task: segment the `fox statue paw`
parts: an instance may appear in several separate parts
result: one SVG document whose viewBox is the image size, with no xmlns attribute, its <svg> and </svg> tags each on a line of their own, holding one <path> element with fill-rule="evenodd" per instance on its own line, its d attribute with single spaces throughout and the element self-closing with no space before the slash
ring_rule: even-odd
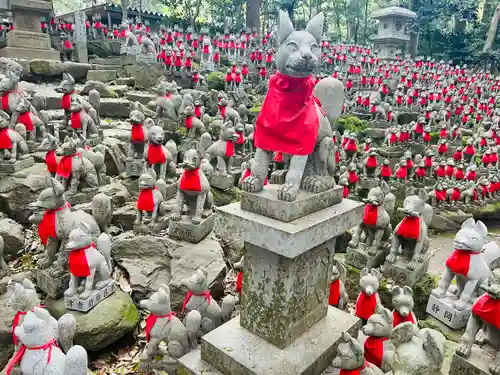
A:
<svg viewBox="0 0 500 375">
<path fill-rule="evenodd" d="M 297 197 L 298 192 L 299 188 L 298 186 L 289 184 L 283 184 L 278 190 L 277 196 L 279 200 L 286 201 L 290 202 L 295 200 Z"/>
<path fill-rule="evenodd" d="M 258 177 L 254 176 L 250 176 L 244 180 L 241 184 L 242 191 L 243 190 L 249 192 L 257 192 L 262 190 L 263 186 L 263 184 Z"/>
</svg>

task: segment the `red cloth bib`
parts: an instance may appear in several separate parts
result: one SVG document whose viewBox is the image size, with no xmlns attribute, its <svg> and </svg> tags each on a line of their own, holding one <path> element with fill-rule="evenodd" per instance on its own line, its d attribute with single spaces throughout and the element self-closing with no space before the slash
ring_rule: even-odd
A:
<svg viewBox="0 0 500 375">
<path fill-rule="evenodd" d="M 391 169 L 389 165 L 383 165 L 381 168 L 381 176 L 384 177 L 391 177 L 392 173 Z"/>
<path fill-rule="evenodd" d="M 155 189 L 144 189 L 140 191 L 137 202 L 137 209 L 140 211 L 153 212 L 154 208 L 154 197 L 153 190 Z"/>
<path fill-rule="evenodd" d="M 9 135 L 9 128 L 2 128 L 4 129 L 0 129 L 0 149 L 11 149 L 12 147 L 12 142 Z"/>
<path fill-rule="evenodd" d="M 211 298 L 210 291 L 208 290 L 205 291 L 200 294 L 195 294 L 190 289 L 187 293 L 185 298 L 183 302 L 182 309 L 182 311 L 183 313 L 190 299 L 193 295 L 196 296 L 203 296 L 208 303 L 209 305 L 211 302 Z"/>
<path fill-rule="evenodd" d="M 71 109 L 70 108 L 71 100 L 71 95 L 73 92 L 69 93 L 67 93 L 63 94 L 62 99 L 62 104 L 61 102 L 62 109 L 67 110 Z"/>
<path fill-rule="evenodd" d="M 438 153 L 446 153 L 448 149 L 448 146 L 445 144 L 440 144 L 438 147 Z"/>
<path fill-rule="evenodd" d="M 401 167 L 400 166 L 396 172 L 396 178 L 398 178 L 405 179 L 407 176 L 407 171 L 406 167 L 402 166 Z"/>
<path fill-rule="evenodd" d="M 29 348 L 24 345 L 22 345 L 9 362 L 6 368 L 6 374 L 9 375 L 14 367 L 19 363 L 20 363 L 23 357 L 27 350 L 48 350 L 47 364 L 49 364 L 51 360 L 52 348 L 57 346 L 56 340 L 53 340 L 48 343 L 38 347 L 33 347 Z"/>
<path fill-rule="evenodd" d="M 47 170 L 51 173 L 55 173 L 57 172 L 58 164 L 56 159 L 55 150 L 48 150 L 45 156 L 45 163 L 47 167 Z"/>
<path fill-rule="evenodd" d="M 46 210 L 41 221 L 38 226 L 38 232 L 42 245 L 46 245 L 49 237 L 57 238 L 56 229 L 56 213 L 70 206 L 66 203 L 63 207 L 51 210 Z"/>
<path fill-rule="evenodd" d="M 236 132 L 237 135 L 238 133 L 238 137 L 239 137 L 237 141 L 235 142 L 239 145 L 245 144 L 244 143 L 244 139 L 245 141 L 244 137 L 243 132 Z"/>
<path fill-rule="evenodd" d="M 72 112 L 70 117 L 71 123 L 71 128 L 74 129 L 81 129 L 82 126 L 81 121 L 81 113 L 79 112 Z"/>
<path fill-rule="evenodd" d="M 264 150 L 277 151 L 294 155 L 309 155 L 313 150 L 316 142 L 319 126 L 319 121 L 316 111 L 313 92 L 314 84 L 314 79 L 310 76 L 306 78 L 294 78 L 283 75 L 278 72 L 269 79 L 268 86 L 268 91 L 256 123 L 254 138 L 255 146 Z"/>
<path fill-rule="evenodd" d="M 33 125 L 32 121 L 29 110 L 28 112 L 20 113 L 18 117 L 18 123 L 23 123 L 21 124 L 25 125 L 27 131 L 33 131 Z"/>
<path fill-rule="evenodd" d="M 367 168 L 373 168 L 377 167 L 377 160 L 375 155 L 370 155 L 367 160 L 366 165 Z"/>
<path fill-rule="evenodd" d="M 467 276 L 469 271 L 471 255 L 476 254 L 480 254 L 479 252 L 475 252 L 471 251 L 455 249 L 451 256 L 446 260 L 446 265 L 453 273 L 462 275 Z"/>
<path fill-rule="evenodd" d="M 465 148 L 464 153 L 468 155 L 473 155 L 475 154 L 475 150 L 473 146 L 471 145 L 467 145 Z"/>
<path fill-rule="evenodd" d="M 243 274 L 244 273 L 240 271 L 238 274 L 236 282 L 236 292 L 240 294 L 241 297 L 242 288 Z"/>
<path fill-rule="evenodd" d="M 186 128 L 189 129 L 193 128 L 192 127 L 192 125 L 193 117 L 191 116 L 187 116 L 185 119 L 184 123 Z"/>
<path fill-rule="evenodd" d="M 476 179 L 476 175 L 477 177 L 476 171 L 469 171 L 467 175 L 467 180 L 472 181 Z"/>
<path fill-rule="evenodd" d="M 347 185 L 344 185 L 343 194 L 343 198 L 347 198 L 349 194 L 349 190 Z"/>
<path fill-rule="evenodd" d="M 454 169 L 453 166 L 448 166 L 450 165 L 446 166 L 445 172 L 446 176 L 451 177 L 452 177 L 454 173 Z"/>
<path fill-rule="evenodd" d="M 201 118 L 201 110 L 200 106 L 195 106 L 194 109 L 195 116 L 198 118 Z"/>
<path fill-rule="evenodd" d="M 388 337 L 381 337 L 369 336 L 366 340 L 364 344 L 364 354 L 365 360 L 371 363 L 380 368 L 382 364 L 383 355 L 384 351 L 384 341 L 388 340 Z"/>
<path fill-rule="evenodd" d="M 364 225 L 374 226 L 376 225 L 378 214 L 378 206 L 375 206 L 370 204 L 366 204 L 364 212 L 363 221 Z"/>
<path fill-rule="evenodd" d="M 232 141 L 228 140 L 226 141 L 225 156 L 227 157 L 231 157 L 235 155 L 234 148 L 234 144 Z"/>
<path fill-rule="evenodd" d="M 14 332 L 15 332 L 15 329 L 19 324 L 21 317 L 22 316 L 26 315 L 26 312 L 22 311 L 20 311 L 16 313 L 12 323 L 12 336 L 14 345 L 17 345 L 18 343 L 18 339 Z"/>
<path fill-rule="evenodd" d="M 461 195 L 461 191 L 459 189 L 455 188 L 453 188 L 453 193 L 452 191 L 451 199 L 452 201 L 456 201 L 460 200 Z"/>
<path fill-rule="evenodd" d="M 172 318 L 172 317 L 177 315 L 176 314 L 175 312 L 171 312 L 167 314 L 159 316 L 155 315 L 152 313 L 150 313 L 146 320 L 146 325 L 145 329 L 146 339 L 148 343 L 150 340 L 150 334 L 151 330 L 154 326 L 158 318 L 167 318 L 170 322 Z"/>
<path fill-rule="evenodd" d="M 132 142 L 138 142 L 136 143 L 144 142 L 145 140 L 143 126 L 142 124 L 134 124 L 133 122 L 131 130 L 131 138 Z"/>
<path fill-rule="evenodd" d="M 340 369 L 339 375 L 360 375 L 362 370 L 367 366 L 367 363 L 366 360 L 362 367 L 358 368 L 359 369 L 350 370 Z"/>
<path fill-rule="evenodd" d="M 70 175 L 72 171 L 72 160 L 74 157 L 78 157 L 82 156 L 78 153 L 79 154 L 70 155 L 66 155 L 61 158 L 58 164 L 56 174 L 64 178 L 68 178 Z"/>
<path fill-rule="evenodd" d="M 149 144 L 148 147 L 148 154 L 147 152 L 148 162 L 151 164 L 162 164 L 166 162 L 166 157 L 163 151 L 163 146 L 160 144 Z"/>
<path fill-rule="evenodd" d="M 439 166 L 437 167 L 435 172 L 438 177 L 444 177 L 446 175 L 446 171 L 444 166 Z"/>
<path fill-rule="evenodd" d="M 418 177 L 424 177 L 426 173 L 426 171 L 424 167 L 418 167 L 416 171 L 417 172 L 415 172 Z"/>
<path fill-rule="evenodd" d="M 336 280 L 330 283 L 330 291 L 328 303 L 332 306 L 338 306 L 340 298 L 340 280 Z"/>
<path fill-rule="evenodd" d="M 477 299 L 472 308 L 472 313 L 479 317 L 486 322 L 494 326 L 498 329 L 500 329 L 500 313 L 499 315 L 500 307 L 500 300 L 492 298 L 486 292 L 482 296 Z"/>
<path fill-rule="evenodd" d="M 369 296 L 363 291 L 361 291 L 357 298 L 356 305 L 355 314 L 358 318 L 366 320 L 375 313 L 376 307 L 377 302 L 376 297 L 377 294 L 375 293 Z"/>
<path fill-rule="evenodd" d="M 193 191 L 200 192 L 202 191 L 200 178 L 199 173 L 199 168 L 192 170 L 184 170 L 184 171 L 181 177 L 180 182 L 179 189 L 182 191 Z"/>
<path fill-rule="evenodd" d="M 71 250 L 68 259 L 69 270 L 71 274 L 77 277 L 86 277 L 90 275 L 90 269 L 88 265 L 88 262 L 86 257 L 85 250 L 93 246 L 92 245 L 81 248 Z"/>
<path fill-rule="evenodd" d="M 2 95 L 2 110 L 8 112 L 9 110 L 9 96 L 10 92 L 8 91 Z"/>
<path fill-rule="evenodd" d="M 348 140 L 345 146 L 345 150 L 349 152 L 357 152 L 357 145 L 355 140 Z"/>
<path fill-rule="evenodd" d="M 418 240 L 420 235 L 420 218 L 411 216 L 405 216 L 402 221 L 399 225 L 396 234 L 402 237 L 407 238 Z"/>
<path fill-rule="evenodd" d="M 406 322 L 410 322 L 414 324 L 415 324 L 415 322 L 413 318 L 413 313 L 412 315 L 411 311 L 407 317 L 405 317 L 400 314 L 395 310 L 393 312 L 393 327 L 395 327 L 400 324 Z M 370 361 L 370 362 L 374 363 L 371 361 Z"/>
<path fill-rule="evenodd" d="M 435 195 L 437 200 L 440 201 L 445 201 L 446 199 L 446 194 L 447 196 L 446 190 L 442 189 L 444 190 L 438 191 L 440 190 L 435 190 Z"/>
<path fill-rule="evenodd" d="M 357 171 L 349 171 L 348 174 L 348 178 L 349 184 L 354 184 L 358 182 L 359 180 L 359 178 L 356 172 Z"/>
</svg>

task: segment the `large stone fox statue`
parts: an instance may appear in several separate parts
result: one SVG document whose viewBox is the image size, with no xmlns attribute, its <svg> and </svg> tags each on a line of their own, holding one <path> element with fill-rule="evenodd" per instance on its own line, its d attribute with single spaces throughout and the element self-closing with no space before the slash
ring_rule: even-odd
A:
<svg viewBox="0 0 500 375">
<path fill-rule="evenodd" d="M 279 46 L 276 56 L 277 73 L 270 78 L 268 92 L 256 123 L 254 138 L 254 143 L 256 148 L 255 161 L 251 176 L 243 181 L 241 185 L 244 190 L 251 192 L 262 191 L 268 171 L 268 166 L 274 151 L 292 155 L 289 169 L 286 175 L 285 182 L 278 190 L 278 199 L 286 201 L 295 201 L 300 186 L 307 191 L 319 192 L 332 188 L 335 184 L 333 177 L 335 167 L 333 133 L 331 122 L 340 115 L 344 96 L 344 89 L 341 82 L 331 77 L 323 79 L 315 86 L 311 75 L 318 65 L 321 50 L 319 46 L 323 29 L 324 17 L 322 13 L 315 16 L 308 24 L 305 30 L 296 31 L 286 13 L 280 10 L 278 35 Z"/>
</svg>

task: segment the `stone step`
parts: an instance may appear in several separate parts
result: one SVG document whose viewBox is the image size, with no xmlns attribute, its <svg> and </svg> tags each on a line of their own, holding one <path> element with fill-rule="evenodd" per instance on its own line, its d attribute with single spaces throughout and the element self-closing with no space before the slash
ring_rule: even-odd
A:
<svg viewBox="0 0 500 375">
<path fill-rule="evenodd" d="M 211 366 L 201 359 L 201 349 L 198 347 L 182 357 L 179 361 L 183 367 L 179 368 L 178 375 L 223 375 L 218 371 Z"/>
<path fill-rule="evenodd" d="M 117 76 L 117 71 L 115 70 L 90 70 L 87 74 L 87 80 L 92 80 L 101 82 L 105 83 L 110 82 L 116 80 Z"/>
<path fill-rule="evenodd" d="M 120 57 L 104 58 L 97 57 L 89 60 L 89 63 L 93 64 L 106 65 L 120 65 Z"/>
<path fill-rule="evenodd" d="M 117 85 L 121 85 L 134 86 L 135 82 L 135 78 L 133 77 L 122 77 L 116 79 L 116 83 Z"/>
</svg>

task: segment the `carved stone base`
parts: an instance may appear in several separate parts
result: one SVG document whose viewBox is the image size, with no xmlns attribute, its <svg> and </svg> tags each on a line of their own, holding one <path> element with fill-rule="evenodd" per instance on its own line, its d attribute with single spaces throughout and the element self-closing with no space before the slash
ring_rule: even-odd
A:
<svg viewBox="0 0 500 375">
<path fill-rule="evenodd" d="M 241 165 L 243 161 L 243 156 L 241 155 L 235 155 L 232 159 L 232 166 L 236 168 L 239 168 Z"/>
<path fill-rule="evenodd" d="M 40 59 L 49 60 L 60 60 L 60 54 L 58 51 L 50 49 L 37 49 L 31 48 L 9 47 L 5 47 L 0 50 L 0 57 L 17 58 L 30 60 L 35 56 Z M 43 35 L 45 35 L 41 33 L 35 33 Z M 34 34 L 33 32 L 29 34 Z"/>
<path fill-rule="evenodd" d="M 375 178 L 370 178 L 364 177 L 366 178 L 361 178 L 359 182 L 359 189 L 364 190 L 369 190 L 375 187 L 379 186 L 379 184 L 380 180 Z"/>
<path fill-rule="evenodd" d="M 177 182 L 170 183 L 170 185 L 167 181 L 166 187 L 164 199 L 164 201 L 166 201 L 176 197 L 177 191 L 177 186 L 178 186 Z"/>
<path fill-rule="evenodd" d="M 71 195 L 65 192 L 67 200 L 70 204 L 70 205 L 74 206 L 78 204 L 91 202 L 94 195 L 98 193 L 98 188 L 93 188 L 86 191 L 79 191 L 75 194 Z"/>
<path fill-rule="evenodd" d="M 140 370 L 146 373 L 154 373 L 154 370 L 159 371 L 163 371 L 171 375 L 177 375 L 178 373 L 177 371 L 179 367 L 179 363 L 172 364 L 172 358 L 168 358 L 168 354 L 165 357 L 161 358 L 156 357 L 153 361 L 149 361 L 142 358 L 140 360 L 139 370 Z"/>
<path fill-rule="evenodd" d="M 34 159 L 33 157 L 29 157 L 27 158 L 22 160 L 18 160 L 13 163 L 5 162 L 0 162 L 0 176 L 11 174 L 19 171 L 26 168 L 30 167 L 35 164 L 34 163 Z"/>
<path fill-rule="evenodd" d="M 181 221 L 174 221 L 170 220 L 169 225 L 169 237 L 180 240 L 182 240 L 193 243 L 198 243 L 208 235 L 212 230 L 214 225 L 215 215 L 213 214 L 207 218 L 202 220 L 201 224 L 193 224 L 190 216 L 182 216 Z"/>
<path fill-rule="evenodd" d="M 214 173 L 210 182 L 210 185 L 221 190 L 227 190 L 231 189 L 234 185 L 234 179 L 232 175 L 228 174 L 224 175 L 219 173 Z"/>
<path fill-rule="evenodd" d="M 100 137 L 97 137 L 93 138 L 87 138 L 86 142 L 87 144 L 88 145 L 92 147 L 96 146 L 102 143 L 102 139 Z"/>
<path fill-rule="evenodd" d="M 168 218 L 164 217 L 161 217 L 163 218 L 158 219 L 154 226 L 152 227 L 147 224 L 143 223 L 139 225 L 134 224 L 134 228 L 133 229 L 134 233 L 139 234 L 154 234 L 166 229 L 169 227 L 169 222 Z"/>
<path fill-rule="evenodd" d="M 241 199 L 241 208 L 245 210 L 260 214 L 265 216 L 285 222 L 289 222 L 334 205 L 342 201 L 343 187 L 338 186 L 321 193 L 308 193 L 300 189 L 296 200 L 292 202 L 281 201 L 277 199 L 277 192 L 281 185 L 270 184 L 265 186 L 261 192 L 257 193 L 242 192 Z"/>
<path fill-rule="evenodd" d="M 52 277 L 49 273 L 50 269 L 51 268 L 43 270 L 37 269 L 35 275 L 36 285 L 49 297 L 53 299 L 58 299 L 62 297 L 65 290 L 67 289 L 69 281 L 69 274 L 65 273 L 64 275 L 57 278 Z"/>
<path fill-rule="evenodd" d="M 368 254 L 368 249 L 363 244 L 359 244 L 359 248 L 354 248 L 348 247 L 346 253 L 345 259 L 346 263 L 360 270 L 366 268 L 370 270 L 373 268 L 376 268 L 382 265 L 385 261 L 386 256 L 388 255 L 388 251 L 378 250 L 374 256 Z"/>
<path fill-rule="evenodd" d="M 141 174 L 143 170 L 144 166 L 144 160 L 140 159 L 135 159 L 131 161 L 126 161 L 126 175 L 132 177 L 139 177 Z"/>
<path fill-rule="evenodd" d="M 468 304 L 465 310 L 461 311 L 457 310 L 453 307 L 453 302 L 457 300 L 456 296 L 450 293 L 449 292 L 445 298 L 437 298 L 431 294 L 429 298 L 426 310 L 427 313 L 443 323 L 453 329 L 460 329 L 465 327 L 471 314 L 472 305 Z"/>
<path fill-rule="evenodd" d="M 481 348 L 475 345 L 474 344 L 470 356 L 467 358 L 462 357 L 454 353 L 451 362 L 449 374 L 458 375 L 492 375 L 489 371 L 489 366 L 493 363 L 496 353 L 490 346 L 486 345 Z"/>
<path fill-rule="evenodd" d="M 78 298 L 78 294 L 73 297 L 64 297 L 65 307 L 69 310 L 73 310 L 83 312 L 87 312 L 93 308 L 105 299 L 114 293 L 116 286 L 115 281 L 111 280 L 110 284 L 109 284 L 104 288 L 100 290 L 93 290 L 91 296 L 85 299 Z"/>
<path fill-rule="evenodd" d="M 426 255 L 423 262 L 418 262 L 416 267 L 413 271 L 408 269 L 408 265 L 410 262 L 406 259 L 398 256 L 395 263 L 391 263 L 385 262 L 382 268 L 383 273 L 384 277 L 392 279 L 396 284 L 404 286 L 408 286 L 412 287 L 427 271 L 429 264 L 430 260 L 430 256 Z"/>
</svg>

